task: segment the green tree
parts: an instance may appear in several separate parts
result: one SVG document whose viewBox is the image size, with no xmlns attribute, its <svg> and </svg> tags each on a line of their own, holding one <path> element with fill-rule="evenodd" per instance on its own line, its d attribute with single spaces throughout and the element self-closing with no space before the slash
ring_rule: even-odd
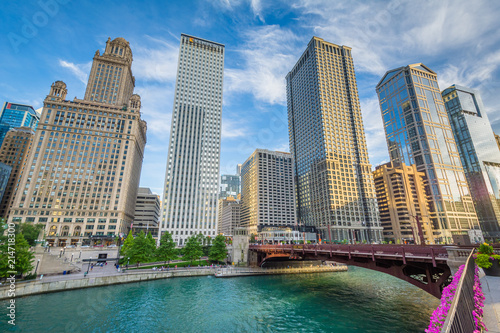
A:
<svg viewBox="0 0 500 333">
<path fill-rule="evenodd" d="M 142 262 L 140 263 L 145 263 L 149 262 L 154 254 L 154 250 L 151 249 L 151 244 L 148 240 L 144 232 L 142 230 L 134 239 L 133 243 L 131 247 L 127 252 L 127 256 L 130 257 L 130 262 L 135 263 Z"/>
<path fill-rule="evenodd" d="M 160 240 L 160 245 L 157 249 L 156 252 L 156 256 L 158 260 L 162 261 L 169 262 L 178 258 L 177 253 L 179 252 L 175 249 L 176 245 L 171 235 L 167 230 L 162 236 Z"/>
<path fill-rule="evenodd" d="M 256 236 L 255 234 L 251 234 L 250 237 L 249 243 L 252 244 L 253 244 L 257 242 Z"/>
<path fill-rule="evenodd" d="M 209 259 L 213 261 L 224 261 L 227 257 L 227 251 L 225 241 L 225 237 L 222 235 L 218 235 L 214 238 L 213 242 L 209 255 Z"/>
<path fill-rule="evenodd" d="M 43 224 L 42 224 L 23 223 L 19 225 L 19 230 L 23 235 L 26 240 L 30 246 L 34 246 L 36 245 L 36 241 L 39 237 L 41 231 L 43 230 L 44 226 Z"/>
<path fill-rule="evenodd" d="M 198 235 L 194 235 L 190 237 L 189 237 L 184 247 L 184 258 L 185 258 L 191 261 L 191 265 L 193 260 L 198 259 L 202 256 L 203 252 L 202 251 L 202 247 L 198 240 L 200 238 L 196 236 Z"/>
<path fill-rule="evenodd" d="M 25 239 L 22 233 L 17 233 L 15 236 L 15 242 L 14 246 L 9 246 L 9 242 L 4 242 L 0 247 L 0 277 L 7 277 L 11 274 L 7 273 L 10 271 L 16 271 L 16 275 L 22 275 L 27 272 L 31 271 L 33 269 L 34 253 L 29 250 L 30 246 L 28 242 Z M 11 257 L 14 257 L 14 260 L 12 261 Z"/>
<path fill-rule="evenodd" d="M 148 254 L 149 252 L 152 259 L 155 255 L 156 249 L 156 242 L 153 237 L 150 231 L 147 235 L 146 237 L 148 250 Z"/>
<path fill-rule="evenodd" d="M 132 233 L 132 231 L 130 231 L 121 248 L 121 254 L 125 257 L 130 257 L 130 250 L 133 246 L 134 242 L 134 237 Z"/>
</svg>

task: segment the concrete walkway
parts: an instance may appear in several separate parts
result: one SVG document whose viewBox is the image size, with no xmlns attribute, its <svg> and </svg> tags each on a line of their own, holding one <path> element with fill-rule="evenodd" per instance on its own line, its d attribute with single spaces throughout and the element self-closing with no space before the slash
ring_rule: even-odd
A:
<svg viewBox="0 0 500 333">
<path fill-rule="evenodd" d="M 500 277 L 488 276 L 483 276 L 480 280 L 485 297 L 484 306 L 484 310 L 483 319 L 487 329 L 489 333 L 500 333 Z"/>
</svg>

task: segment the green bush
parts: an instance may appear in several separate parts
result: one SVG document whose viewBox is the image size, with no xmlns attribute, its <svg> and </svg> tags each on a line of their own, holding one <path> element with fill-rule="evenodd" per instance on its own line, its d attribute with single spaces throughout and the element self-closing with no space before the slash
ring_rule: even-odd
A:
<svg viewBox="0 0 500 333">
<path fill-rule="evenodd" d="M 37 276 L 35 274 L 31 273 L 29 274 L 27 274 L 24 278 L 24 280 L 31 280 L 36 279 Z"/>
<path fill-rule="evenodd" d="M 483 254 L 477 254 L 477 256 L 475 260 L 475 262 L 477 265 L 479 267 L 488 269 L 489 268 L 493 265 L 491 258 L 494 260 L 500 260 L 500 255 L 492 254 L 493 255 Z"/>
<path fill-rule="evenodd" d="M 488 243 L 482 243 L 479 248 L 479 251 L 477 251 L 481 254 L 489 255 L 493 254 L 493 248 L 492 246 L 487 244 Z"/>
</svg>

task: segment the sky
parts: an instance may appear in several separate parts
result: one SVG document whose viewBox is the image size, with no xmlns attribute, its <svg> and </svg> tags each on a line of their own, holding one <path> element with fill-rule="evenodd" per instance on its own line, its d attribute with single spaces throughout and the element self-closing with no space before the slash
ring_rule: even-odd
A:
<svg viewBox="0 0 500 333">
<path fill-rule="evenodd" d="M 370 162 L 373 167 L 388 161 L 387 147 L 375 87 L 387 70 L 421 62 L 436 72 L 441 90 L 456 84 L 479 90 L 494 131 L 500 132 L 500 1 L 400 1 L 269 0 L 145 1 L 109 0 L 105 1 L 47 0 L 0 1 L 0 104 L 6 101 L 29 104 L 39 109 L 53 82 L 60 79 L 68 85 L 68 99 L 83 98 L 95 50 L 103 52 L 107 39 L 121 37 L 129 41 L 133 54 L 132 70 L 136 80 L 135 92 L 142 97 L 142 117 L 148 124 L 147 139 L 140 184 L 161 195 L 163 188 L 179 47 L 180 34 L 185 33 L 224 44 L 226 49 L 224 69 L 224 92 L 220 174 L 235 174 L 237 163 L 243 163 L 256 148 L 289 151 L 285 75 L 290 71 L 314 35 L 334 44 L 351 46 L 353 56 Z"/>
</svg>

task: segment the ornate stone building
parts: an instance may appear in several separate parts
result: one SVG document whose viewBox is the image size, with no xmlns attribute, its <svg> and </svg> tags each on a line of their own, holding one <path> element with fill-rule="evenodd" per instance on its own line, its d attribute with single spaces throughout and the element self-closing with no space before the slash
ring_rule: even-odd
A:
<svg viewBox="0 0 500 333">
<path fill-rule="evenodd" d="M 116 235 L 127 233 L 133 219 L 146 139 L 146 123 L 141 118 L 141 103 L 139 95 L 133 94 L 135 82 L 131 69 L 132 53 L 128 42 L 121 37 L 112 41 L 108 39 L 103 55 L 96 51 L 84 99 L 66 100 L 67 88 L 63 81 L 55 81 L 45 99 L 41 118 L 14 203 L 9 217 L 9 221 L 39 223 L 45 224 L 45 239 L 51 244 L 58 246 L 85 244 L 97 239 L 112 241 Z"/>
</svg>

